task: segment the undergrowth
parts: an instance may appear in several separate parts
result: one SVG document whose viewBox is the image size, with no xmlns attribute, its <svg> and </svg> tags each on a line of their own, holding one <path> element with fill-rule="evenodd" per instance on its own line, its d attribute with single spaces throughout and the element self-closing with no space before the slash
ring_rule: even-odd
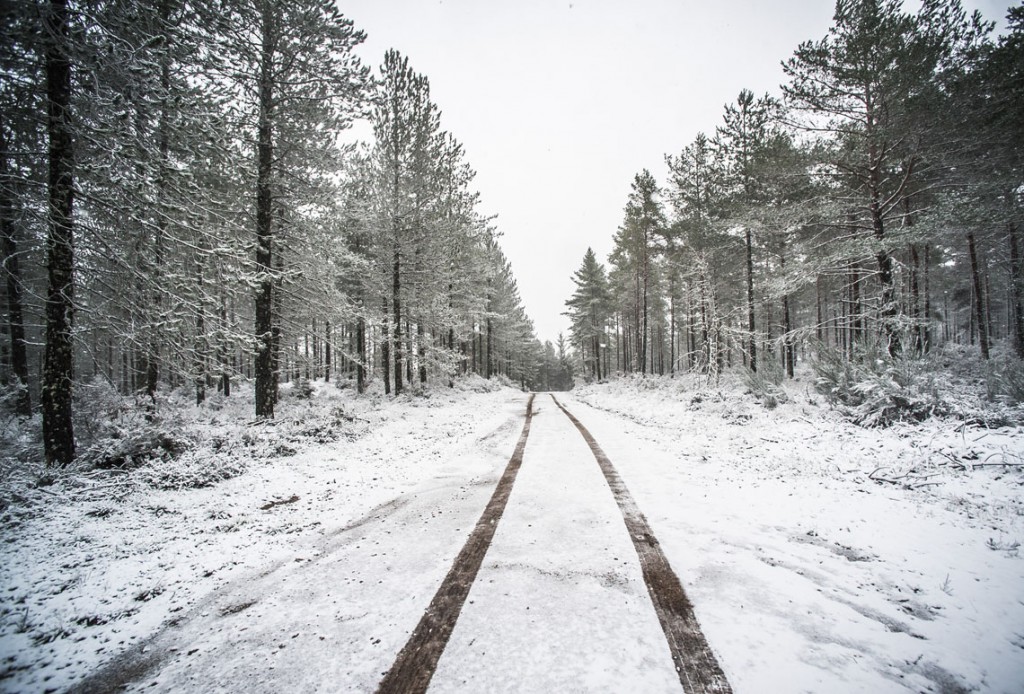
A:
<svg viewBox="0 0 1024 694">
<path fill-rule="evenodd" d="M 816 389 L 853 421 L 864 426 L 886 426 L 903 421 L 922 421 L 933 416 L 952 416 L 986 426 L 995 427 L 1019 424 L 1024 418 L 1024 363 L 1002 347 L 990 361 L 982 361 L 974 349 L 951 343 L 923 357 L 903 355 L 893 357 L 881 351 L 863 351 L 850 360 L 841 351 L 820 346 L 813 361 Z"/>
<path fill-rule="evenodd" d="M 853 421 L 864 426 L 887 426 L 899 421 L 922 421 L 933 415 L 949 414 L 949 409 L 941 394 L 934 369 L 929 368 L 928 360 L 899 356 L 893 357 L 878 351 L 867 350 L 849 359 L 838 350 L 826 347 L 820 347 L 813 362 L 817 389 L 832 404 L 840 407 Z"/>
<path fill-rule="evenodd" d="M 788 394 L 783 386 L 784 378 L 784 373 L 782 368 L 776 360 L 770 358 L 760 365 L 756 372 L 749 369 L 743 369 L 743 381 L 749 393 L 759 400 L 766 409 L 774 409 L 780 404 L 788 401 Z"/>
</svg>

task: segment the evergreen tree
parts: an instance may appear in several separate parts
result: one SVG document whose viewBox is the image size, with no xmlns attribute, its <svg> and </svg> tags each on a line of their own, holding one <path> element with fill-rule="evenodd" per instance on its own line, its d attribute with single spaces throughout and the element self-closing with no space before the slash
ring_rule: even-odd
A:
<svg viewBox="0 0 1024 694">
<path fill-rule="evenodd" d="M 745 89 L 740 92 L 735 104 L 726 105 L 722 125 L 717 130 L 715 145 L 719 151 L 724 167 L 723 183 L 728 209 L 726 213 L 732 223 L 740 226 L 744 235 L 748 342 L 747 360 L 751 371 L 757 371 L 757 344 L 754 279 L 754 225 L 753 213 L 765 203 L 764 185 L 760 178 L 767 173 L 771 165 L 769 161 L 770 144 L 779 109 L 777 102 L 767 96 L 755 100 L 753 93 Z"/>
<path fill-rule="evenodd" d="M 579 346 L 581 359 L 586 369 L 588 366 L 592 377 L 600 381 L 602 377 L 602 345 L 605 339 L 605 329 L 610 311 L 608 281 L 604 266 L 598 262 L 595 253 L 589 247 L 584 256 L 581 266 L 573 276 L 573 281 L 576 286 L 572 296 L 566 301 L 567 313 L 572 322 L 571 333 L 575 344 Z"/>
<path fill-rule="evenodd" d="M 898 298 L 889 224 L 902 216 L 902 202 L 921 163 L 921 154 L 908 127 L 915 94 L 931 77 L 939 56 L 922 36 L 916 18 L 903 12 L 900 0 L 837 0 L 833 26 L 821 41 L 802 43 L 783 67 L 790 81 L 782 86 L 787 103 L 793 110 L 805 116 L 804 127 L 833 136 L 834 144 L 830 159 L 836 177 L 851 193 L 841 204 L 847 209 L 849 227 L 870 237 L 880 287 L 879 308 L 879 328 L 890 355 L 901 352 L 899 333 L 901 310 Z"/>
</svg>

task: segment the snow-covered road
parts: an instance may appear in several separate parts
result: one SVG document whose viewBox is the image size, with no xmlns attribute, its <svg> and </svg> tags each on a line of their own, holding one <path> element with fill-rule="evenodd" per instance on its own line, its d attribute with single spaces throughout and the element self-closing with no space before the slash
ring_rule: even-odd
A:
<svg viewBox="0 0 1024 694">
<path fill-rule="evenodd" d="M 585 441 L 548 396 L 536 398 L 532 426 L 521 470 L 507 509 L 432 684 L 431 692 L 625 692 L 672 692 L 680 689 L 669 651 L 642 577 L 640 566 L 616 503 Z"/>
<path fill-rule="evenodd" d="M 8 510 L 0 571 L 0 648 L 6 669 L 0 691 L 102 691 L 126 682 L 130 690 L 209 692 L 373 692 L 408 640 L 490 500 L 522 429 L 527 395 L 503 390 L 364 404 L 365 433 L 255 464 L 245 474 L 204 489 L 157 490 L 144 485 L 114 504 L 102 496 Z M 851 426 L 810 402 L 790 403 L 770 412 L 735 396 L 686 393 L 626 383 L 557 396 L 596 438 L 642 511 L 692 601 L 699 623 L 735 692 L 1020 692 L 1024 678 L 1024 566 L 1014 543 L 1024 536 L 1024 476 L 1018 467 L 944 468 L 944 460 L 983 460 L 1023 448 L 1020 428 L 989 431 L 943 424 L 873 431 Z M 623 518 L 591 450 L 569 420 L 545 394 L 538 397 L 516 484 L 431 682 L 430 692 L 679 692 L 680 684 Z M 924 480 L 928 485 L 881 484 L 867 475 L 880 466 Z"/>
</svg>

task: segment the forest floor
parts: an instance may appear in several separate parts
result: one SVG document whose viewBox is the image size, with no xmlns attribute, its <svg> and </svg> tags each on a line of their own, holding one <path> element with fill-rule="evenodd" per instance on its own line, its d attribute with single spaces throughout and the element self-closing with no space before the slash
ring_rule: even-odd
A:
<svg viewBox="0 0 1024 694">
<path fill-rule="evenodd" d="M 175 404 L 174 430 L 192 432 L 166 459 L 123 472 L 75 469 L 52 475 L 34 464 L 7 458 L 0 483 L 0 691 L 55 691 L 129 681 L 131 688 L 161 691 L 373 691 L 417 624 L 480 516 L 519 439 L 528 395 L 473 381 L 420 396 L 354 398 L 351 392 L 319 383 L 308 400 L 286 391 L 275 425 L 251 422 L 251 392 L 195 408 Z M 786 401 L 768 410 L 737 383 L 711 387 L 686 379 L 626 379 L 556 395 L 589 430 L 615 466 L 684 586 L 711 647 L 735 692 L 1020 692 L 1024 677 L 1024 433 L 1021 427 L 986 428 L 949 417 L 870 430 L 850 423 L 801 382 L 790 383 Z M 622 517 L 588 446 L 548 396 L 539 394 L 517 481 L 430 686 L 432 692 L 518 691 L 671 692 L 681 688 Z"/>
</svg>

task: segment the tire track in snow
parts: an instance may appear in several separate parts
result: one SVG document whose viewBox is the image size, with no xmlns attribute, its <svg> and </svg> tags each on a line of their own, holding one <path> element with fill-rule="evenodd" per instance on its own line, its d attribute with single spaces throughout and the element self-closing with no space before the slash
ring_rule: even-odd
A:
<svg viewBox="0 0 1024 694">
<path fill-rule="evenodd" d="M 730 694 L 732 690 L 706 639 L 701 631 L 692 606 L 682 587 L 678 577 L 672 569 L 646 519 L 611 462 L 590 433 L 552 394 L 552 400 L 577 428 L 589 446 L 600 467 L 618 505 L 641 564 L 644 580 L 668 643 L 679 679 L 686 693 Z"/>
<path fill-rule="evenodd" d="M 484 511 L 417 626 L 378 686 L 377 694 L 418 694 L 426 691 L 492 540 L 508 500 L 522 461 L 531 421 L 534 393 L 528 399 L 524 426 L 513 454 Z"/>
</svg>

